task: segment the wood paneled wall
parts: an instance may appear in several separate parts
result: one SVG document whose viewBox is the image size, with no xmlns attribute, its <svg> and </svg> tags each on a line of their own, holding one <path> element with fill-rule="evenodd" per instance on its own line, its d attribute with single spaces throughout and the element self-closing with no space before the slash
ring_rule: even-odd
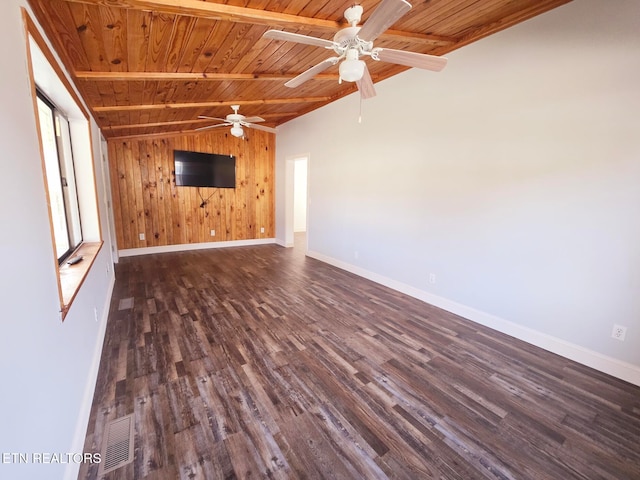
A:
<svg viewBox="0 0 640 480">
<path fill-rule="evenodd" d="M 245 139 L 234 138 L 227 130 L 158 138 L 116 139 L 108 141 L 111 185 L 118 249 L 123 249 L 207 242 L 265 238 L 274 238 L 275 231 L 275 134 L 245 128 Z M 173 150 L 185 150 L 209 153 L 236 155 L 236 189 L 192 187 L 175 187 Z M 144 241 L 138 238 L 142 232 L 145 236 Z M 206 199 L 206 205 L 201 208 L 202 201 Z M 210 235 L 211 230 L 215 230 L 215 236 Z"/>
</svg>

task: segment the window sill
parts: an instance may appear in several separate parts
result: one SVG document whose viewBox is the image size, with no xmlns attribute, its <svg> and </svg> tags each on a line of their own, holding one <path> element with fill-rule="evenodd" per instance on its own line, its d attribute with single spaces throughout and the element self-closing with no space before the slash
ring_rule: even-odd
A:
<svg viewBox="0 0 640 480">
<path fill-rule="evenodd" d="M 60 297 L 61 301 L 61 308 L 62 320 L 64 320 L 72 303 L 81 287 L 103 244 L 102 240 L 99 242 L 84 242 L 76 250 L 72 256 L 82 255 L 83 260 L 73 265 L 65 263 L 59 266 L 58 271 Z"/>
</svg>

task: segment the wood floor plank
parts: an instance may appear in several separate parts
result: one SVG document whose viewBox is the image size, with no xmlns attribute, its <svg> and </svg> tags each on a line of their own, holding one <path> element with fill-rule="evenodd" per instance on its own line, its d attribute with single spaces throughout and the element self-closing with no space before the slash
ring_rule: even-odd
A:
<svg viewBox="0 0 640 480">
<path fill-rule="evenodd" d="M 640 392 L 639 388 L 305 256 L 297 247 L 257 246 L 169 253 L 120 259 L 84 451 L 101 452 L 106 423 L 133 412 L 135 427 L 134 462 L 105 475 L 103 479 L 231 479 L 235 478 L 454 479 L 578 479 L 637 480 L 640 476 Z M 98 480 L 98 465 L 81 464 L 80 479 Z"/>
</svg>

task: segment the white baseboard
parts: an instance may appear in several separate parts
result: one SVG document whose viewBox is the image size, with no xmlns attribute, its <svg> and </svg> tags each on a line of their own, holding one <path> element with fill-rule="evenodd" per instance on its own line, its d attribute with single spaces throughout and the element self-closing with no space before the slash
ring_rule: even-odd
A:
<svg viewBox="0 0 640 480">
<path fill-rule="evenodd" d="M 269 244 L 277 243 L 274 238 L 267 238 L 265 239 L 255 239 L 213 242 L 198 243 L 182 244 L 162 246 L 158 246 L 118 250 L 119 257 L 124 257 L 151 254 L 205 249 L 245 246 Z"/>
<path fill-rule="evenodd" d="M 290 248 L 294 246 L 294 243 L 287 243 L 287 242 L 277 238 L 276 237 L 275 242 L 276 244 L 283 247 L 288 248 Z"/>
<path fill-rule="evenodd" d="M 105 297 L 105 304 L 101 313 L 98 335 L 86 382 L 85 390 L 79 412 L 73 439 L 73 443 L 68 451 L 75 453 L 80 453 L 84 452 L 84 445 L 92 407 L 102 353 L 112 296 L 115 285 L 115 274 L 112 273 L 107 293 Z M 79 474 L 80 464 L 76 462 L 69 462 L 65 470 L 64 480 L 73 480 L 77 479 Z"/>
<path fill-rule="evenodd" d="M 308 251 L 308 256 L 332 265 L 443 309 L 467 319 L 569 359 L 633 384 L 640 387 L 640 367 L 602 354 L 580 346 L 493 315 L 430 293 L 337 259 L 316 252 Z"/>
</svg>

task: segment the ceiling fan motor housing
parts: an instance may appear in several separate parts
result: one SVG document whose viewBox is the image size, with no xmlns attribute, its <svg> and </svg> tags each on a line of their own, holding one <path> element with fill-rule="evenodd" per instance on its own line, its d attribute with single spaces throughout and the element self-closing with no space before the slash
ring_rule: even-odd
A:
<svg viewBox="0 0 640 480">
<path fill-rule="evenodd" d="M 240 105 L 231 105 L 231 107 L 234 112 L 233 114 L 229 114 L 225 117 L 228 122 L 237 123 L 245 119 L 244 115 L 238 113 L 238 111 L 240 107 Z"/>
<path fill-rule="evenodd" d="M 334 36 L 333 41 L 339 45 L 339 46 L 335 48 L 336 52 L 340 53 L 349 48 L 357 45 L 357 41 L 356 36 L 361 27 L 354 26 L 346 27 L 338 31 Z"/>
<path fill-rule="evenodd" d="M 359 39 L 357 35 L 361 28 L 357 26 L 352 26 L 350 27 L 346 27 L 338 31 L 334 36 L 333 40 L 337 45 L 334 46 L 334 51 L 340 55 L 344 55 L 346 51 L 352 48 L 356 48 L 360 54 L 366 53 L 370 51 L 372 47 L 372 42 L 366 42 Z"/>
</svg>

